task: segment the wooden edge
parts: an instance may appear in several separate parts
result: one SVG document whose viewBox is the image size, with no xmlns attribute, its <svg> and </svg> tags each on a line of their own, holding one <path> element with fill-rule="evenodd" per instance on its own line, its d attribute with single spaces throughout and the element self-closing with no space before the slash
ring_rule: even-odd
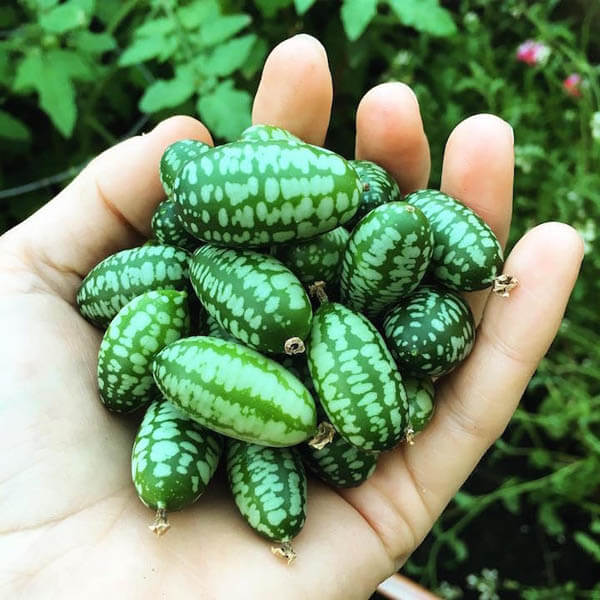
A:
<svg viewBox="0 0 600 600">
<path fill-rule="evenodd" d="M 441 600 L 440 597 L 434 594 L 402 575 L 396 573 L 381 583 L 377 588 L 377 592 L 386 598 L 393 600 Z"/>
</svg>

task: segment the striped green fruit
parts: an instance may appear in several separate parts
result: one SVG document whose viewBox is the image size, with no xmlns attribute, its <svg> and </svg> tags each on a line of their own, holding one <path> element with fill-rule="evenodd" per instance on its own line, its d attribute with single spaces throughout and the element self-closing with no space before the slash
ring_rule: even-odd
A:
<svg viewBox="0 0 600 600">
<path fill-rule="evenodd" d="M 433 235 L 427 219 L 420 210 L 404 202 L 390 202 L 379 206 L 373 210 L 358 223 L 351 234 L 343 259 L 341 274 L 341 297 L 342 303 L 372 319 L 377 318 L 388 307 L 404 296 L 412 292 L 420 283 L 429 265 L 433 249 Z"/>
<path fill-rule="evenodd" d="M 475 326 L 470 308 L 457 293 L 432 286 L 422 286 L 411 295 L 403 299 L 386 314 L 383 324 L 384 335 L 400 369 L 404 372 L 418 376 L 440 376 L 449 372 L 459 364 L 471 351 L 475 337 Z"/>
<path fill-rule="evenodd" d="M 310 471 L 320 479 L 331 486 L 343 488 L 356 487 L 368 479 L 375 470 L 379 453 L 364 451 L 348 442 L 337 434 L 332 441 L 321 449 L 317 449 L 306 444 L 302 446 L 302 455 L 304 462 Z"/>
<path fill-rule="evenodd" d="M 206 336 L 214 337 L 228 341 L 239 343 L 239 340 L 233 336 L 219 325 L 218 321 L 213 317 L 209 314 L 207 314 L 206 323 Z"/>
<path fill-rule="evenodd" d="M 157 510 L 156 520 L 150 528 L 159 536 L 169 528 L 166 516 L 167 511 L 177 511 L 195 502 L 204 492 L 217 467 L 222 450 L 222 441 L 217 434 L 201 427 L 168 402 L 155 401 L 149 406 L 136 436 L 132 449 L 131 466 L 132 479 L 139 498 L 146 506 Z"/>
<path fill-rule="evenodd" d="M 123 306 L 140 294 L 154 289 L 172 289 L 185 290 L 189 289 L 188 270 L 189 253 L 177 247 L 162 244 L 145 246 L 121 251 L 109 256 L 94 267 L 83 280 L 77 295 L 77 304 L 82 315 L 91 322 L 101 327 L 106 327 Z"/>
<path fill-rule="evenodd" d="M 362 160 L 352 160 L 348 162 L 356 171 L 360 179 L 362 192 L 359 207 L 353 218 L 344 225 L 350 232 L 360 220 L 372 210 L 384 203 L 401 200 L 402 196 L 399 188 L 393 177 L 384 169 L 372 161 Z"/>
<path fill-rule="evenodd" d="M 259 143 L 273 141 L 285 141 L 297 144 L 305 144 L 302 140 L 287 130 L 275 126 L 263 124 L 257 124 L 249 127 L 243 131 L 238 141 L 257 142 Z"/>
<path fill-rule="evenodd" d="M 403 380 L 407 394 L 409 411 L 408 412 L 408 429 L 411 435 L 413 435 L 423 430 L 430 420 L 434 411 L 434 402 L 435 392 L 433 383 L 430 377 L 415 377 L 404 375 Z"/>
<path fill-rule="evenodd" d="M 500 275 L 503 267 L 503 253 L 500 243 L 488 225 L 472 210 L 457 200 L 437 190 L 419 190 L 406 197 L 406 202 L 421 209 L 430 222 L 434 237 L 434 246 L 431 269 L 436 279 L 447 287 L 456 291 L 473 291 L 483 289 L 492 285 L 496 277 Z"/>
<path fill-rule="evenodd" d="M 179 206 L 178 216 L 186 230 L 203 241 L 230 246 L 254 247 L 311 238 L 334 228 L 350 219 L 355 213 L 359 203 L 360 189 L 358 176 L 344 158 L 328 150 L 306 144 L 292 144 L 286 141 L 255 142 L 239 141 L 214 148 L 186 164 L 174 182 L 174 197 Z"/>
<path fill-rule="evenodd" d="M 156 290 L 139 295 L 121 309 L 108 326 L 101 343 L 98 356 L 97 377 L 100 396 L 104 405 L 113 412 L 124 413 L 138 409 L 158 394 L 152 375 L 152 361 L 155 354 L 165 346 L 189 333 L 190 321 L 187 303 L 187 293 L 173 290 Z"/>
<path fill-rule="evenodd" d="M 198 140 L 187 139 L 183 139 L 175 142 L 166 148 L 162 156 L 159 167 L 159 175 L 165 192 L 168 197 L 173 193 L 173 184 L 176 177 L 183 167 L 185 163 L 200 156 L 212 147 Z"/>
<path fill-rule="evenodd" d="M 165 397 L 202 425 L 230 437 L 262 445 L 283 447 L 297 444 L 311 437 L 316 432 L 316 409 L 310 393 L 301 382 L 278 363 L 245 346 L 211 337 L 198 336 L 179 340 L 163 349 L 155 358 L 153 370 L 155 380 Z"/>
<path fill-rule="evenodd" d="M 308 334 L 312 317 L 311 303 L 302 285 L 293 273 L 279 261 L 273 257 L 247 250 L 222 248 L 207 244 L 195 252 L 190 264 L 190 277 L 195 292 L 206 309 L 225 330 L 249 346 L 262 352 L 275 353 L 294 353 L 304 351 L 303 340 Z"/>
<path fill-rule="evenodd" d="M 166 244 L 176 246 L 192 251 L 199 247 L 202 243 L 183 228 L 176 216 L 176 206 L 174 202 L 170 200 L 165 200 L 159 204 L 151 220 L 151 228 L 155 238 L 162 244 Z"/>
<path fill-rule="evenodd" d="M 343 227 L 338 227 L 332 230 L 302 243 L 278 246 L 274 248 L 274 255 L 290 269 L 304 285 L 309 285 L 317 281 L 323 281 L 327 284 L 331 284 L 338 279 L 343 255 L 349 236 L 348 231 Z"/>
<path fill-rule="evenodd" d="M 269 540 L 283 544 L 282 549 L 272 549 L 275 553 L 280 554 L 291 562 L 295 556 L 290 543 L 303 527 L 306 517 L 307 482 L 302 462 L 293 448 L 271 448 L 232 440 L 227 443 L 227 471 L 229 483 L 238 509 L 249 525 L 259 534 Z"/>
<path fill-rule="evenodd" d="M 332 425 L 350 443 L 364 450 L 385 450 L 394 447 L 400 440 L 404 432 L 408 408 L 406 394 L 394 360 L 380 334 L 365 317 L 339 304 L 329 302 L 321 305 L 315 314 L 308 343 L 308 365 L 320 401 Z"/>
</svg>

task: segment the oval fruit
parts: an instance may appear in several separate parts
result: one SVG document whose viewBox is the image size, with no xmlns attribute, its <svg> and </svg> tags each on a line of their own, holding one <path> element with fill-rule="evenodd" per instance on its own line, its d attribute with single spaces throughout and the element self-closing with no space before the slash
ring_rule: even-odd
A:
<svg viewBox="0 0 600 600">
<path fill-rule="evenodd" d="M 365 451 L 349 443 L 339 435 L 335 435 L 334 439 L 320 450 L 307 445 L 302 447 L 304 461 L 309 470 L 320 479 L 331 486 L 343 488 L 356 487 L 368 479 L 375 470 L 379 453 Z"/>
<path fill-rule="evenodd" d="M 348 231 L 343 227 L 338 227 L 330 231 L 302 243 L 278 246 L 274 248 L 274 255 L 294 273 L 302 283 L 307 286 L 317 281 L 323 281 L 327 284 L 331 284 L 338 279 L 343 255 L 349 236 Z"/>
<path fill-rule="evenodd" d="M 394 447 L 401 439 L 406 424 L 407 400 L 400 373 L 380 334 L 366 318 L 337 303 L 323 303 L 314 315 L 307 351 L 309 368 L 320 401 L 331 423 L 344 439 L 363 450 L 385 450 Z"/>
<path fill-rule="evenodd" d="M 151 220 L 151 228 L 155 238 L 159 243 L 177 246 L 192 251 L 199 247 L 202 243 L 186 231 L 182 226 L 176 216 L 176 206 L 174 202 L 170 200 L 165 200 L 159 204 Z"/>
<path fill-rule="evenodd" d="M 282 548 L 272 550 L 288 559 L 288 563 L 294 559 L 295 555 L 290 543 L 303 527 L 306 517 L 307 482 L 302 462 L 294 450 L 290 448 L 271 448 L 232 440 L 227 443 L 227 471 L 229 483 L 238 509 L 248 524 L 258 533 L 269 540 L 283 544 Z"/>
<path fill-rule="evenodd" d="M 173 184 L 176 177 L 185 164 L 187 162 L 200 156 L 212 147 L 207 144 L 198 140 L 184 139 L 175 142 L 168 146 L 162 155 L 159 167 L 159 176 L 165 192 L 168 197 L 173 193 Z"/>
<path fill-rule="evenodd" d="M 203 428 L 183 414 L 170 403 L 155 401 L 148 407 L 133 444 L 131 460 L 131 475 L 139 498 L 146 506 L 157 510 L 155 523 L 150 527 L 159 536 L 169 528 L 165 512 L 179 510 L 195 502 L 204 492 L 217 467 L 222 449 L 222 442 L 219 436 L 213 432 Z"/>
<path fill-rule="evenodd" d="M 349 239 L 343 259 L 341 274 L 341 299 L 343 304 L 374 319 L 402 297 L 410 293 L 419 285 L 429 265 L 433 248 L 433 235 L 427 219 L 420 210 L 404 202 L 390 202 L 375 208 L 356 225 Z"/>
<path fill-rule="evenodd" d="M 475 327 L 473 317 L 468 305 L 457 293 L 430 286 L 423 286 L 411 295 L 403 299 L 386 314 L 383 324 L 384 334 L 392 353 L 398 362 L 398 367 L 404 372 L 419 376 L 440 376 L 447 373 L 457 366 L 471 351 L 475 336 Z"/>
<path fill-rule="evenodd" d="M 195 251 L 190 264 L 190 277 L 194 290 L 208 313 L 212 315 L 225 330 L 248 345 L 263 352 L 276 353 L 303 351 L 303 339 L 308 335 L 312 317 L 311 303 L 303 287 L 294 274 L 279 261 L 272 257 L 247 250 L 229 249 L 207 245 Z"/>
<path fill-rule="evenodd" d="M 408 403 L 408 430 L 411 436 L 423 430 L 430 421 L 434 411 L 434 400 L 435 394 L 433 382 L 430 377 L 420 377 L 404 376 L 403 381 L 407 393 Z"/>
<path fill-rule="evenodd" d="M 359 179 L 355 172 L 341 156 L 327 150 L 306 144 L 291 144 L 286 141 L 254 142 L 240 141 L 216 147 L 186 164 L 174 182 L 174 197 L 179 206 L 178 216 L 185 229 L 201 240 L 222 245 L 252 247 L 311 238 L 334 228 L 350 219 L 356 211 L 360 194 Z"/>
<path fill-rule="evenodd" d="M 258 444 L 283 447 L 297 444 L 311 437 L 316 432 L 316 409 L 310 393 L 301 382 L 278 363 L 240 344 L 209 337 L 199 336 L 179 340 L 163 349 L 155 358 L 153 369 L 155 381 L 163 394 L 186 414 L 204 426 L 230 437 Z"/>
<path fill-rule="evenodd" d="M 187 303 L 187 293 L 173 290 L 158 290 L 139 295 L 121 309 L 108 326 L 101 343 L 98 356 L 97 377 L 101 400 L 106 407 L 113 412 L 124 413 L 133 411 L 145 404 L 158 394 L 152 377 L 152 360 L 155 354 L 165 346 L 189 333 L 190 321 Z"/>
<path fill-rule="evenodd" d="M 501 274 L 503 263 L 503 252 L 499 242 L 489 226 L 472 210 L 457 200 L 439 191 L 427 189 L 414 192 L 405 198 L 406 202 L 421 209 L 430 222 L 434 237 L 434 246 L 431 269 L 436 279 L 447 287 L 456 291 L 475 291 L 491 286 L 495 278 Z"/>
<path fill-rule="evenodd" d="M 349 163 L 356 171 L 360 179 L 362 193 L 358 209 L 353 218 L 344 225 L 350 232 L 360 220 L 372 210 L 382 204 L 399 200 L 403 197 L 394 178 L 384 169 L 372 161 L 362 160 L 350 160 Z"/>
<path fill-rule="evenodd" d="M 185 290 L 189 289 L 188 268 L 189 253 L 182 249 L 172 246 L 159 244 L 124 250 L 107 257 L 93 268 L 84 279 L 77 294 L 77 304 L 82 315 L 93 323 L 105 328 L 123 306 L 140 294 L 154 289 L 170 289 Z"/>
</svg>

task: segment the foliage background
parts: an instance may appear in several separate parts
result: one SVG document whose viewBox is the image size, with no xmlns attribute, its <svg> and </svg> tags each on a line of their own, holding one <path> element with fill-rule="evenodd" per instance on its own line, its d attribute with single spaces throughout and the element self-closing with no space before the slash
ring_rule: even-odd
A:
<svg viewBox="0 0 600 600">
<path fill-rule="evenodd" d="M 559 336 L 535 375 L 510 426 L 459 493 L 403 571 L 447 598 L 600 598 L 600 338 L 596 313 L 600 286 L 596 233 L 600 204 L 600 9 L 596 0 L 456 0 L 342 0 L 22 0 L 0 6 L 0 233 L 20 221 L 50 198 L 99 151 L 123 138 L 148 129 L 165 116 L 177 113 L 200 115 L 219 141 L 232 139 L 249 123 L 252 98 L 266 53 L 282 39 L 301 31 L 316 35 L 328 49 L 335 87 L 334 111 L 327 146 L 348 156 L 353 147 L 355 107 L 365 90 L 381 81 L 400 80 L 412 85 L 419 98 L 433 157 L 432 186 L 438 185 L 444 143 L 452 128 L 465 117 L 478 112 L 494 112 L 513 124 L 516 136 L 515 208 L 511 244 L 533 225 L 549 219 L 572 223 L 586 239 L 586 259 Z M 516 60 L 516 47 L 526 39 L 536 39 L 549 47 L 548 59 L 532 66 Z M 581 74 L 580 97 L 567 94 L 561 82 L 571 73 Z"/>
</svg>

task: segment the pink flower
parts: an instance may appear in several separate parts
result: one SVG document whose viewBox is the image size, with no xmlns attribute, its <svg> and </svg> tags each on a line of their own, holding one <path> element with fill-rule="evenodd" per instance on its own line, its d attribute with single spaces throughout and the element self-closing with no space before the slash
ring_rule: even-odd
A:
<svg viewBox="0 0 600 600">
<path fill-rule="evenodd" d="M 582 80 L 581 76 L 577 73 L 571 73 L 563 82 L 563 87 L 567 94 L 574 97 L 580 97 L 581 95 L 580 85 Z"/>
<path fill-rule="evenodd" d="M 546 61 L 550 53 L 550 48 L 541 42 L 539 42 L 532 40 L 528 40 L 520 44 L 516 51 L 516 59 L 531 66 L 542 64 Z"/>
</svg>

